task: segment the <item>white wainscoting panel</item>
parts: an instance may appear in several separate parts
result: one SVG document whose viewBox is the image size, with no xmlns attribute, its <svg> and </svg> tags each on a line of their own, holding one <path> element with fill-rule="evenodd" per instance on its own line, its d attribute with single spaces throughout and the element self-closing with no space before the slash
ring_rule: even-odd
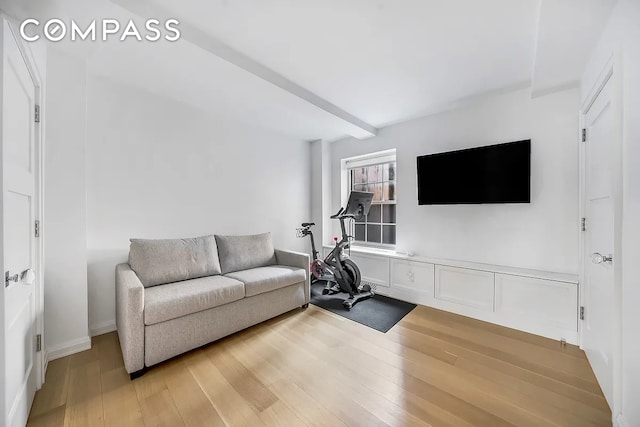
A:
<svg viewBox="0 0 640 427">
<path fill-rule="evenodd" d="M 494 311 L 494 273 L 490 272 L 437 265 L 435 267 L 435 298 L 490 312 Z"/>
</svg>

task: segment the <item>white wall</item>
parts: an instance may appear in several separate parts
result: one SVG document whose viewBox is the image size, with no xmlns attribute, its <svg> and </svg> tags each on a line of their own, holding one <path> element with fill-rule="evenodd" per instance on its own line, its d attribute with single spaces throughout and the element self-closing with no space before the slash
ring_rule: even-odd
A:
<svg viewBox="0 0 640 427">
<path fill-rule="evenodd" d="M 310 186 L 310 217 L 308 222 L 313 222 L 316 224 L 312 229 L 316 243 L 317 250 L 321 253 L 320 244 L 322 243 L 323 227 L 323 197 L 326 191 L 323 185 L 323 167 L 329 160 L 324 156 L 328 143 L 322 140 L 310 141 Z M 306 251 L 311 255 L 310 243 Z"/>
<path fill-rule="evenodd" d="M 48 351 L 55 357 L 59 351 L 72 347 L 85 348 L 89 345 L 88 330 L 87 289 L 85 152 L 86 124 L 85 97 L 85 66 L 84 61 L 49 47 L 46 77 L 48 83 L 44 113 L 46 117 L 45 166 L 45 191 L 43 233 L 45 245 L 45 344 Z"/>
<path fill-rule="evenodd" d="M 156 96 L 91 75 L 88 79 L 87 198 L 87 240 L 90 328 L 101 332 L 113 327 L 115 315 L 114 294 L 114 267 L 128 258 L 129 237 L 166 238 L 195 236 L 207 234 L 244 234 L 272 232 L 276 247 L 306 251 L 309 243 L 295 237 L 295 228 L 302 222 L 310 220 L 310 144 L 289 139 L 241 124 L 218 122 L 196 110 Z"/>
<path fill-rule="evenodd" d="M 637 400 L 640 395 L 640 328 L 637 318 L 637 312 L 640 302 L 640 172 L 638 165 L 640 157 L 640 3 L 636 0 L 619 0 L 585 71 L 581 84 L 583 99 L 589 94 L 599 74 L 617 49 L 622 54 L 623 118 L 622 176 L 623 184 L 622 235 L 622 309 L 621 317 L 622 331 L 622 398 L 620 414 L 613 414 L 619 425 L 640 426 L 640 407 Z"/>
<path fill-rule="evenodd" d="M 333 210 L 340 205 L 340 159 L 392 148 L 397 148 L 397 198 L 397 251 L 412 252 L 417 255 L 568 273 L 578 273 L 578 165 L 577 118 L 579 91 L 575 88 L 531 100 L 529 89 L 483 99 L 470 106 L 381 129 L 377 137 L 360 141 L 350 138 L 332 144 Z M 531 204 L 417 206 L 416 157 L 420 155 L 518 140 L 532 139 L 532 165 Z"/>
<path fill-rule="evenodd" d="M 329 216 L 333 214 L 331 206 L 331 167 L 332 163 L 330 142 L 321 140 L 311 141 L 311 191 L 310 195 L 311 217 L 310 221 L 316 224 L 312 229 L 314 236 L 316 248 L 322 257 L 322 243 L 330 239 L 331 229 L 332 225 Z M 311 254 L 310 241 L 307 251 Z"/>
</svg>

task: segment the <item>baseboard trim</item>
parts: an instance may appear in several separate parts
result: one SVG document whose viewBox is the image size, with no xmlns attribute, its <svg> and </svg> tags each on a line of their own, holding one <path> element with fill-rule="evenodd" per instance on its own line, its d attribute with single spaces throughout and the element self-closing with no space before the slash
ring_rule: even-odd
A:
<svg viewBox="0 0 640 427">
<path fill-rule="evenodd" d="M 73 340 L 51 347 L 47 349 L 47 366 L 49 361 L 51 361 L 60 358 L 83 351 L 91 349 L 91 338 L 88 336 L 84 337 Z"/>
<path fill-rule="evenodd" d="M 115 331 L 117 329 L 115 320 L 111 320 L 90 326 L 89 331 L 90 329 L 90 336 L 93 337 L 107 333 Z"/>
<path fill-rule="evenodd" d="M 629 427 L 629 424 L 623 414 L 618 414 L 616 418 L 616 422 L 615 423 L 617 427 Z"/>
</svg>

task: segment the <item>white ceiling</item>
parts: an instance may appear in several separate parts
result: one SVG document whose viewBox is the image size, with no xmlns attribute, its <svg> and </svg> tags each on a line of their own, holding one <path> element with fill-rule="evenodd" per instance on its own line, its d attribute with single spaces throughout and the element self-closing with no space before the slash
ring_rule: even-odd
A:
<svg viewBox="0 0 640 427">
<path fill-rule="evenodd" d="M 213 1 L 207 0 L 149 0 L 172 14 L 195 25 L 220 41 L 245 54 L 374 126 L 382 126 L 430 111 L 435 106 L 464 97 L 529 81 L 533 64 L 538 0 L 314 0 Z"/>
<path fill-rule="evenodd" d="M 175 43 L 145 43 L 131 42 L 67 44 L 65 48 L 86 56 L 90 72 L 201 108 L 221 118 L 271 129 L 301 139 L 337 139 L 346 135 L 365 137 L 375 133 L 375 128 L 432 113 L 483 94 L 531 85 L 534 95 L 576 83 L 615 0 L 203 0 L 26 0 L 13 7 L 17 15 L 38 14 L 41 19 L 54 16 L 69 19 L 131 18 L 137 15 L 161 18 L 174 17 L 180 20 L 184 38 Z"/>
<path fill-rule="evenodd" d="M 540 12 L 540 25 L 538 30 L 532 87 L 534 95 L 541 94 L 575 83 L 582 74 L 591 53 L 615 4 L 617 0 L 547 0 L 542 2 Z"/>
</svg>

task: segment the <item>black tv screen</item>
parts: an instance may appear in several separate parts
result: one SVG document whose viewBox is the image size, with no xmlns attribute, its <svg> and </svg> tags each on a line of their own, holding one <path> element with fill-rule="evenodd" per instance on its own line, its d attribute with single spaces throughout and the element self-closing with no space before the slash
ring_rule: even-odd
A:
<svg viewBox="0 0 640 427">
<path fill-rule="evenodd" d="M 530 164 L 531 140 L 513 142 L 441 153 L 419 156 L 417 162 L 418 205 L 505 203 L 530 203 Z"/>
</svg>

